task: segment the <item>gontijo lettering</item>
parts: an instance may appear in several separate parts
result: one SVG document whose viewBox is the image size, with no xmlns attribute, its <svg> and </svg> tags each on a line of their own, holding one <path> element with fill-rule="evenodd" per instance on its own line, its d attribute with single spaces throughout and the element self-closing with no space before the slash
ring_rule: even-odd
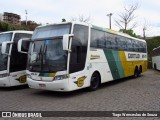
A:
<svg viewBox="0 0 160 120">
<path fill-rule="evenodd" d="M 140 54 L 132 53 L 128 53 L 128 58 L 140 58 Z"/>
</svg>

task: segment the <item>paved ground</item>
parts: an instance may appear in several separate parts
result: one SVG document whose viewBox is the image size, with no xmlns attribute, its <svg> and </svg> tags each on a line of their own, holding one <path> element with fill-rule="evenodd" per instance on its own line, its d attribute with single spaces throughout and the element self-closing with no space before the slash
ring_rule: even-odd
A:
<svg viewBox="0 0 160 120">
<path fill-rule="evenodd" d="M 67 93 L 54 92 L 48 91 L 31 89 L 26 86 L 21 87 L 5 88 L 0 88 L 0 110 L 3 111 L 160 111 L 160 71 L 147 70 L 141 77 L 135 79 L 131 78 L 124 79 L 111 82 L 103 84 L 98 90 L 93 92 L 89 92 L 85 89 Z M 152 117 L 147 119 L 153 119 Z M 56 118 L 59 119 L 64 119 L 62 118 Z M 73 119 L 72 117 L 68 119 Z M 92 119 L 91 117 L 87 119 Z M 86 118 L 80 118 L 85 119 Z"/>
</svg>

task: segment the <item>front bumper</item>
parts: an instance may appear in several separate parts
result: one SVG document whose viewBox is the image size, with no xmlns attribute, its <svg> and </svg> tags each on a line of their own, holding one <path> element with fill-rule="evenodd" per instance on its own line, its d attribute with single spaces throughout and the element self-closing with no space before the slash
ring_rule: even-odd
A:
<svg viewBox="0 0 160 120">
<path fill-rule="evenodd" d="M 47 81 L 38 81 L 28 78 L 27 77 L 27 81 L 30 88 L 39 89 L 47 90 L 56 91 L 71 91 L 71 88 L 70 90 L 68 79 L 60 80 L 53 81 L 47 82 L 49 81 L 45 82 Z"/>
</svg>

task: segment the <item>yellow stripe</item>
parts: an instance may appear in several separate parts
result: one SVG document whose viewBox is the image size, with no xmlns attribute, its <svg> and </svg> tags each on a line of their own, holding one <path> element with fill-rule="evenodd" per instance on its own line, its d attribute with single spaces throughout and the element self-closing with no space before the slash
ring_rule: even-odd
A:
<svg viewBox="0 0 160 120">
<path fill-rule="evenodd" d="M 142 68 L 142 72 L 145 72 L 147 69 L 147 59 L 146 61 L 142 60 L 138 61 L 127 61 L 124 51 L 119 51 L 118 53 L 120 57 L 121 63 L 122 61 L 122 66 L 124 71 L 125 77 L 131 76 L 134 75 L 134 71 L 136 66 L 138 66 L 139 69 L 141 64 Z"/>
<path fill-rule="evenodd" d="M 51 73 L 50 72 L 49 77 L 54 77 L 56 73 Z"/>
<path fill-rule="evenodd" d="M 122 63 L 122 65 L 124 72 L 125 77 L 130 76 L 131 75 L 130 71 L 129 66 L 131 66 L 130 62 L 127 62 L 127 61 L 124 51 L 118 51 L 118 53 L 120 57 L 120 59 Z"/>
</svg>

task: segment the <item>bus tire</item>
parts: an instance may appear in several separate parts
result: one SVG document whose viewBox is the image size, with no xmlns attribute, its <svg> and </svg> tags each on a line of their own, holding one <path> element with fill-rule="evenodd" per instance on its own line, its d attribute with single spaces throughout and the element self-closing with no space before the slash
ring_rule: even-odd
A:
<svg viewBox="0 0 160 120">
<path fill-rule="evenodd" d="M 136 78 L 139 76 L 139 71 L 137 65 L 135 68 L 133 77 Z"/>
<path fill-rule="evenodd" d="M 90 81 L 90 85 L 89 89 L 90 91 L 94 91 L 97 90 L 100 84 L 100 74 L 99 76 L 98 72 L 94 72 L 92 76 Z"/>
<path fill-rule="evenodd" d="M 157 67 L 155 63 L 154 65 L 154 69 L 157 70 Z"/>
<path fill-rule="evenodd" d="M 141 76 L 142 70 L 142 66 L 140 66 L 138 72 L 138 76 Z"/>
</svg>

